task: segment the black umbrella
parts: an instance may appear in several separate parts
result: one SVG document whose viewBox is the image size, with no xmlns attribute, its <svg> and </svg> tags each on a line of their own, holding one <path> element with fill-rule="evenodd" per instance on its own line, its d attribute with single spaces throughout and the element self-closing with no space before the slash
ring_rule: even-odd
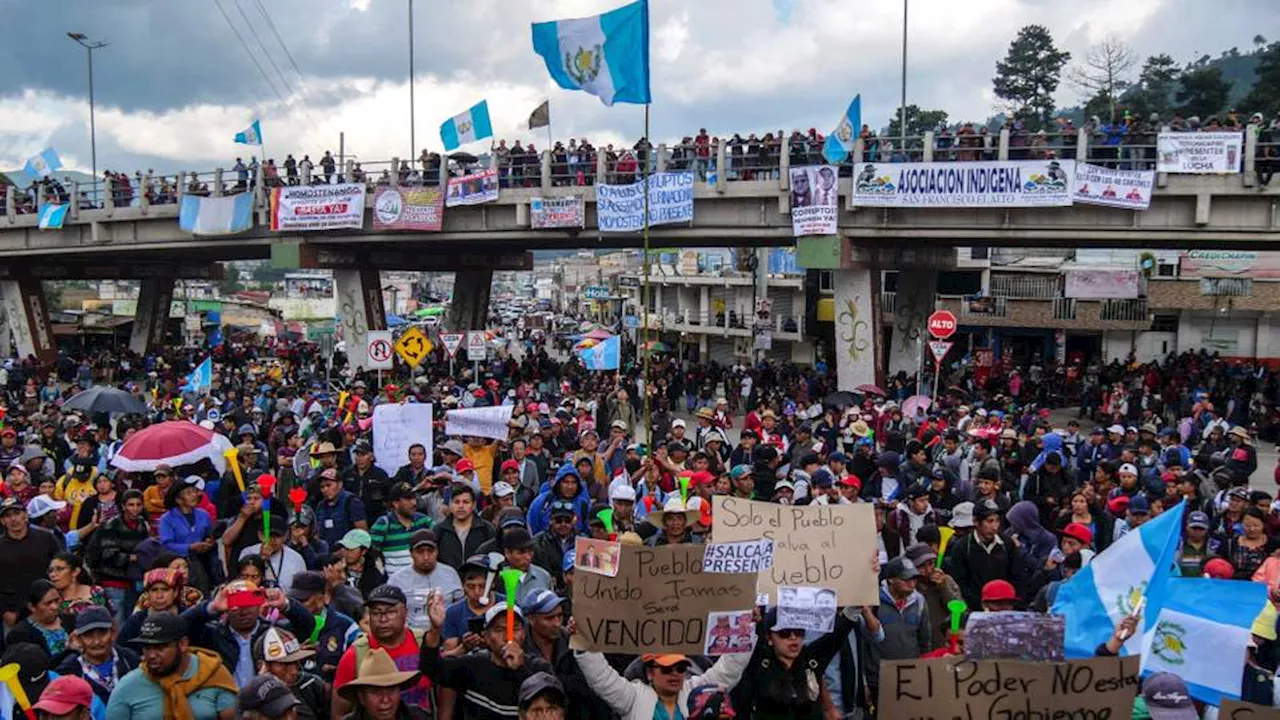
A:
<svg viewBox="0 0 1280 720">
<path fill-rule="evenodd" d="M 824 405 L 831 407 L 851 407 L 858 404 L 856 396 L 852 393 L 848 391 L 837 391 L 827 396 L 823 401 Z"/>
<path fill-rule="evenodd" d="M 147 412 L 146 404 L 139 398 L 123 390 L 107 386 L 96 386 L 79 393 L 67 400 L 63 405 L 63 409 L 79 410 L 89 413 L 110 413 L 143 414 Z"/>
</svg>

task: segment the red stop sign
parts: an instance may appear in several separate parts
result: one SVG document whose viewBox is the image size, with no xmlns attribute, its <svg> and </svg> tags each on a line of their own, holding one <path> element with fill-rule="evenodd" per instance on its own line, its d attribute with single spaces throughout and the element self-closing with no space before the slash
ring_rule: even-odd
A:
<svg viewBox="0 0 1280 720">
<path fill-rule="evenodd" d="M 945 339 L 950 337 L 956 332 L 958 324 L 956 317 L 952 312 L 945 310 L 937 310 L 928 317 L 927 324 L 927 328 L 930 334 L 939 339 Z"/>
</svg>

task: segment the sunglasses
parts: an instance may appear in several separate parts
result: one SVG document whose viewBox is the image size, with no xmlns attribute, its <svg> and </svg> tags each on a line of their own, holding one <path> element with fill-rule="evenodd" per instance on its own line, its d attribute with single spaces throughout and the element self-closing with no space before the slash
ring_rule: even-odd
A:
<svg viewBox="0 0 1280 720">
<path fill-rule="evenodd" d="M 801 629 L 786 629 L 771 631 L 781 639 L 795 639 L 804 637 L 805 631 Z"/>
<path fill-rule="evenodd" d="M 667 675 L 678 674 L 684 674 L 689 670 L 690 664 L 686 662 L 681 662 L 671 666 L 667 666 L 653 665 L 654 669 L 661 674 Z"/>
</svg>

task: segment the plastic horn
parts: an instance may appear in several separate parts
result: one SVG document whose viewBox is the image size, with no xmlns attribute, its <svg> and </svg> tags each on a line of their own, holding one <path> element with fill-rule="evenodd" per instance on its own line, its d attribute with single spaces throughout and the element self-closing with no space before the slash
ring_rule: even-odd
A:
<svg viewBox="0 0 1280 720">
<path fill-rule="evenodd" d="M 936 568 L 940 569 L 942 568 L 944 556 L 950 540 L 954 535 L 954 529 L 947 526 L 943 526 L 938 528 L 941 539 L 935 563 Z"/>
<path fill-rule="evenodd" d="M 291 489 L 288 497 L 293 506 L 296 513 L 301 513 L 302 506 L 306 499 L 307 493 L 305 489 L 301 487 L 296 487 Z"/>
<path fill-rule="evenodd" d="M 270 536 L 270 502 L 277 479 L 272 475 L 268 474 L 264 474 L 258 477 L 257 483 L 262 495 L 262 508 L 264 543 Z"/>
<path fill-rule="evenodd" d="M 947 608 L 950 614 L 949 651 L 958 655 L 959 649 L 960 626 L 963 616 L 967 609 L 967 605 L 963 600 L 955 599 L 947 603 Z"/>
<path fill-rule="evenodd" d="M 505 558 L 501 553 L 491 552 L 486 557 L 488 567 L 491 568 L 487 575 L 485 588 L 482 596 L 479 601 L 481 605 L 488 605 L 490 601 L 489 596 L 496 574 L 495 568 L 499 567 Z"/>
<path fill-rule="evenodd" d="M 0 679 L 9 689 L 17 703 L 24 712 L 29 720 L 36 720 L 36 716 L 31 708 L 31 704 L 18 677 L 20 666 L 17 662 L 0 667 Z"/>
<path fill-rule="evenodd" d="M 681 475 L 678 480 L 681 494 L 682 502 L 687 503 L 689 495 L 690 475 Z"/>
<path fill-rule="evenodd" d="M 615 538 L 614 513 L 614 508 L 606 508 L 601 510 L 597 513 L 597 517 L 601 520 L 611 540 Z"/>
<path fill-rule="evenodd" d="M 523 574 L 520 570 L 513 568 L 507 568 L 500 572 L 506 594 L 507 611 L 506 616 L 506 642 L 514 642 L 516 596 L 520 580 Z"/>
<path fill-rule="evenodd" d="M 173 400 L 173 404 L 175 411 L 180 411 L 182 406 L 183 402 L 182 398 L 177 398 Z"/>
<path fill-rule="evenodd" d="M 223 455 L 229 463 L 234 477 L 241 493 L 244 493 L 245 487 L 242 471 L 238 462 L 238 449 L 234 447 L 224 450 Z"/>
</svg>

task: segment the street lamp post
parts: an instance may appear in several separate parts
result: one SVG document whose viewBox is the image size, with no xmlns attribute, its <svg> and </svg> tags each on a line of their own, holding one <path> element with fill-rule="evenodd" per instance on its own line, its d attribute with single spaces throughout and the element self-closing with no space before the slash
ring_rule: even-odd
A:
<svg viewBox="0 0 1280 720">
<path fill-rule="evenodd" d="M 417 152 L 415 134 L 416 128 L 415 115 L 416 105 L 414 99 L 414 83 L 415 79 L 414 64 L 414 35 L 413 12 L 413 0 L 408 0 L 408 9 L 409 69 L 410 127 L 410 138 L 411 144 L 410 167 L 416 163 Z M 393 168 L 393 173 L 397 170 Z"/>
<path fill-rule="evenodd" d="M 76 32 L 68 32 L 67 36 L 86 49 L 88 58 L 88 75 L 91 135 L 91 161 L 93 177 L 93 182 L 97 183 L 98 179 L 96 169 L 96 133 L 93 70 L 93 51 L 109 45 L 104 41 L 90 41 L 85 34 Z"/>
</svg>

